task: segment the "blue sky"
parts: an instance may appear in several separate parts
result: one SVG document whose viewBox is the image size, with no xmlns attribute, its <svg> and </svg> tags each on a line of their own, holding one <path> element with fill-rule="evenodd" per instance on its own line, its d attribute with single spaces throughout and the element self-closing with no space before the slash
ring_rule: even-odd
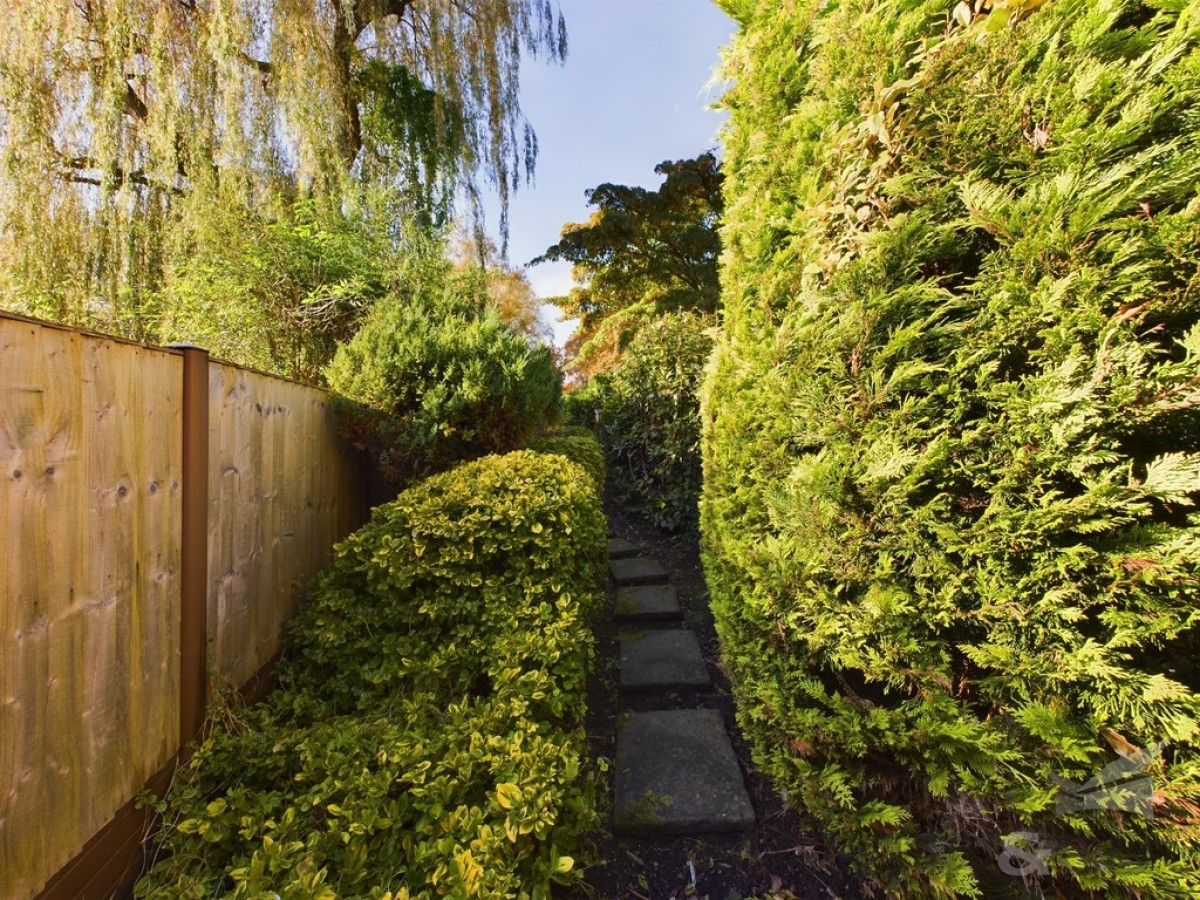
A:
<svg viewBox="0 0 1200 900">
<path fill-rule="evenodd" d="M 564 67 L 527 61 L 522 64 L 522 108 L 537 133 L 540 147 L 534 186 L 524 186 L 511 198 L 509 260 L 522 266 L 557 241 L 563 223 L 585 221 L 589 214 L 583 191 L 605 181 L 656 187 L 661 181 L 653 167 L 663 160 L 689 158 L 717 145 L 717 133 L 725 116 L 706 107 L 719 96 L 719 89 L 706 89 L 723 48 L 736 27 L 710 0 L 559 0 L 568 28 L 569 54 Z M 528 268 L 527 274 L 540 298 L 565 293 L 571 283 L 569 265 L 548 263 Z M 555 326 L 557 344 L 570 333 L 571 327 L 560 323 Z M 488 213 L 493 229 L 497 218 L 494 203 Z M 557 319 L 558 311 L 549 307 L 547 320 Z"/>
</svg>

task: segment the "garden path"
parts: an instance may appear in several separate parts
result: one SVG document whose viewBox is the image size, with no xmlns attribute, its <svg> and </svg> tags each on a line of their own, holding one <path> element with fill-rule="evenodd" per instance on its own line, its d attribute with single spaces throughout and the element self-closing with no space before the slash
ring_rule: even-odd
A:
<svg viewBox="0 0 1200 900">
<path fill-rule="evenodd" d="M 607 499 L 611 541 L 609 611 L 596 622 L 597 662 L 589 690 L 588 732 L 593 754 L 611 763 L 600 801 L 611 827 L 591 837 L 584 885 L 563 896 L 593 900 L 742 900 L 746 898 L 856 898 L 861 895 L 828 845 L 782 802 L 764 773 L 752 764 L 748 748 L 735 721 L 730 685 L 723 671 L 694 533 L 665 534 Z"/>
<path fill-rule="evenodd" d="M 618 592 L 613 617 L 638 627 L 620 634 L 619 685 L 621 692 L 654 694 L 664 708 L 632 714 L 617 723 L 613 828 L 618 835 L 662 835 L 745 831 L 755 825 L 755 815 L 720 712 L 699 708 L 672 708 L 665 692 L 679 690 L 711 691 L 712 683 L 695 634 L 679 621 L 681 615 L 663 616 L 661 596 L 672 592 L 669 573 L 655 560 L 639 555 L 639 548 L 623 538 L 609 539 L 610 573 Z"/>
</svg>

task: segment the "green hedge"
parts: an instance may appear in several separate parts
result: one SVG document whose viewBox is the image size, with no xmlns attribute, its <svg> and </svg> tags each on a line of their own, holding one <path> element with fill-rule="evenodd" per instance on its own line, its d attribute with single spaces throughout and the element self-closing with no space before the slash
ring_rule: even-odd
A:
<svg viewBox="0 0 1200 900">
<path fill-rule="evenodd" d="M 654 525 L 667 530 L 695 528 L 701 480 L 699 394 L 704 368 L 712 348 L 712 317 L 687 312 L 664 315 L 643 324 L 623 353 L 620 365 L 611 372 L 594 375 L 588 382 L 565 395 L 563 407 L 568 423 L 595 428 L 604 451 L 611 487 L 624 507 L 647 517 Z"/>
<path fill-rule="evenodd" d="M 606 548 L 604 519 L 589 475 L 562 456 L 520 452 L 480 459 L 422 482 L 375 511 L 369 524 L 338 545 L 335 563 L 318 578 L 291 630 L 289 659 L 280 672 L 284 687 L 258 708 L 227 712 L 176 780 L 166 801 L 161 860 L 139 884 L 139 897 L 290 896 L 549 898 L 550 883 L 575 877 L 569 847 L 596 822 L 591 781 L 581 773 L 587 749 L 582 723 L 592 640 L 589 618 L 600 606 Z"/>
<path fill-rule="evenodd" d="M 352 340 L 341 346 L 325 375 L 336 394 L 335 407 L 344 432 L 357 445 L 374 453 L 384 478 L 397 487 L 470 458 L 517 449 L 553 417 L 562 387 L 548 346 L 531 347 L 524 337 L 505 325 L 493 309 L 483 309 L 478 279 L 449 275 L 432 266 L 423 276 L 430 282 L 377 302 Z"/>
<path fill-rule="evenodd" d="M 584 427 L 567 425 L 550 429 L 529 442 L 527 448 L 536 452 L 558 454 L 578 464 L 587 471 L 592 480 L 598 495 L 603 496 L 605 484 L 605 463 L 603 451 L 595 436 Z"/>
<path fill-rule="evenodd" d="M 952 896 L 1007 891 L 1061 896 L 1176 897 L 1200 895 L 1200 662 L 1200 518 L 1200 390 L 1200 6 L 1178 0 L 955 3 L 912 0 L 781 3 L 725 0 L 742 25 L 730 58 L 732 120 L 726 137 L 725 320 L 704 394 L 703 554 L 723 650 L 756 759 L 789 797 L 823 825 L 867 877 L 892 896 Z M 1120 759 L 1152 777 L 1153 797 L 1112 796 L 1093 809 L 1070 790 Z M 1136 751 L 1162 743 L 1161 761 Z"/>
<path fill-rule="evenodd" d="M 712 349 L 712 317 L 688 312 L 666 315 L 643 325 L 626 349 L 621 364 L 601 394 L 603 405 L 600 421 L 600 434 L 609 462 L 615 493 L 627 507 L 642 512 L 657 526 L 671 531 L 696 527 L 701 480 L 699 390 L 705 365 Z"/>
</svg>

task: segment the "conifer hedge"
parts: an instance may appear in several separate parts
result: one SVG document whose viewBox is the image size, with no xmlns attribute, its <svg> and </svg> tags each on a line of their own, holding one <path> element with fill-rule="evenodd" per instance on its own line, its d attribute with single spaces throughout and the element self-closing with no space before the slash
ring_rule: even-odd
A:
<svg viewBox="0 0 1200 900">
<path fill-rule="evenodd" d="M 332 390 L 341 431 L 353 444 L 372 453 L 385 480 L 396 489 L 466 460 L 490 453 L 504 453 L 521 447 L 555 415 L 561 392 L 560 379 L 548 346 L 534 346 L 500 319 L 496 310 L 487 305 L 484 280 L 474 274 L 452 274 L 443 260 L 431 260 L 398 291 L 375 304 L 354 336 L 339 349 L 324 373 Z"/>
<path fill-rule="evenodd" d="M 1200 293 L 1200 5 L 1179 0 L 976 0 L 973 5 L 945 0 L 722 0 L 742 28 L 729 53 L 723 327 L 704 391 L 703 555 L 724 653 L 756 759 L 886 893 L 898 896 L 975 896 L 1004 890 L 1061 896 L 1176 897 L 1200 895 L 1200 639 Z M 1137 780 L 1120 791 L 1077 787 L 1116 762 Z"/>
</svg>

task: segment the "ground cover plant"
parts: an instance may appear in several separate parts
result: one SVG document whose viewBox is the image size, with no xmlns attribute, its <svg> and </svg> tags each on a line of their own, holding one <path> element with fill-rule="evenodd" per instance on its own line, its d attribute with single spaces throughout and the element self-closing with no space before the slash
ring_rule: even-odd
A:
<svg viewBox="0 0 1200 900">
<path fill-rule="evenodd" d="M 973 896 L 1007 891 L 1038 896 L 1179 897 L 1200 895 L 1200 672 L 1198 658 L 1200 363 L 1200 7 L 1185 2 L 864 0 L 788 4 L 727 0 L 742 29 L 730 52 L 723 328 L 704 393 L 703 553 L 724 655 L 756 759 L 888 895 Z M 1123 792 L 1084 786 L 1107 768 L 1132 781 Z"/>
<path fill-rule="evenodd" d="M 576 875 L 569 848 L 578 835 L 596 825 L 591 782 L 583 772 L 586 745 L 581 726 L 592 643 L 589 616 L 600 602 L 606 549 L 604 519 L 591 477 L 563 455 L 520 451 L 473 461 L 417 484 L 375 511 L 369 523 L 338 545 L 335 563 L 318 578 L 291 631 L 281 690 L 252 709 L 228 710 L 179 774 L 165 802 L 159 861 L 137 886 L 141 897 L 548 897 L 551 882 L 568 881 Z"/>
</svg>

